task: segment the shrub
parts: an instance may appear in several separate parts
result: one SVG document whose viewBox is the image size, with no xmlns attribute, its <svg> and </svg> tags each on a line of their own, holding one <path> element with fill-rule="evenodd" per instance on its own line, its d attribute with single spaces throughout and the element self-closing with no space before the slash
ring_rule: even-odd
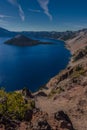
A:
<svg viewBox="0 0 87 130">
<path fill-rule="evenodd" d="M 63 87 L 59 87 L 56 89 L 52 89 L 49 95 L 49 97 L 51 97 L 56 94 L 60 94 L 61 92 L 65 92 L 64 91 Z"/>
<path fill-rule="evenodd" d="M 25 112 L 29 110 L 32 110 L 35 106 L 35 104 L 33 100 L 29 99 L 27 103 L 25 103 L 25 99 L 23 97 L 21 93 L 16 92 L 6 93 L 5 90 L 1 89 L 0 92 L 0 113 L 4 115 L 8 115 L 11 116 L 12 119 L 16 119 L 23 120 L 24 118 Z"/>
</svg>

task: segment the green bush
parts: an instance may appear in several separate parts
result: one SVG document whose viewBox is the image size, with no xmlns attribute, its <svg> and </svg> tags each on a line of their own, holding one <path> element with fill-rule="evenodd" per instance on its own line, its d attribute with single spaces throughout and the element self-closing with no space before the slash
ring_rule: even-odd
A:
<svg viewBox="0 0 87 130">
<path fill-rule="evenodd" d="M 11 118 L 14 119 L 18 119 L 23 120 L 24 118 L 25 112 L 28 110 L 32 110 L 35 106 L 34 100 L 33 102 L 30 98 L 27 103 L 26 103 L 24 98 L 22 94 L 17 92 L 7 93 L 6 93 L 4 89 L 1 89 L 0 92 L 0 113 L 4 115 L 11 115 Z"/>
</svg>

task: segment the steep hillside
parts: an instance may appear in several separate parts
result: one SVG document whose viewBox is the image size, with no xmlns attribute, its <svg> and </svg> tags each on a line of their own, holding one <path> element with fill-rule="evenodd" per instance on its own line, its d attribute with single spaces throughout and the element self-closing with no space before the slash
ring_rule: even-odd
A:
<svg viewBox="0 0 87 130">
<path fill-rule="evenodd" d="M 77 50 L 84 48 L 83 47 L 87 46 L 87 30 L 85 29 L 83 30 L 78 31 L 74 34 L 77 35 L 73 38 L 69 38 L 71 39 L 66 40 L 67 45 L 70 49 L 73 55 Z"/>
<path fill-rule="evenodd" d="M 66 42 L 66 45 L 73 55 L 72 54 L 71 60 L 69 64 L 66 69 L 61 72 L 50 80 L 43 89 L 36 93 L 37 97 L 36 104 L 41 110 L 47 112 L 50 118 L 51 122 L 51 124 L 53 123 L 55 119 L 54 116 L 57 111 L 59 116 L 60 111 L 65 112 L 68 116 L 69 117 L 71 122 L 72 122 L 73 128 L 67 127 L 67 125 L 63 119 L 61 123 L 59 122 L 61 124 L 59 127 L 57 122 L 57 129 L 55 130 L 74 130 L 72 129 L 79 130 L 87 130 L 87 52 L 86 54 L 87 46 L 87 31 L 85 30 L 83 30 L 76 33 L 75 32 L 76 37 L 68 39 Z M 43 94 L 47 96 L 40 95 L 42 96 L 37 96 L 41 94 L 38 93 L 45 93 Z M 61 115 L 62 117 L 62 114 Z"/>
</svg>

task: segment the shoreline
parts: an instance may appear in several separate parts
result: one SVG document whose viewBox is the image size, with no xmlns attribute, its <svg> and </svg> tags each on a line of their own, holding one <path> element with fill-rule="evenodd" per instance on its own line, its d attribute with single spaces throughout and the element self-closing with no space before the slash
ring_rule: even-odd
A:
<svg viewBox="0 0 87 130">
<path fill-rule="evenodd" d="M 56 40 L 64 42 L 64 47 L 70 52 L 70 56 L 71 55 L 69 60 L 68 63 L 65 68 L 59 71 L 56 75 L 49 79 L 47 83 L 45 85 L 41 85 L 43 86 L 41 87 L 36 91 L 31 93 L 35 94 L 34 95 L 42 91 L 46 92 L 46 94 L 50 92 L 48 91 L 51 91 L 51 88 L 50 88 L 46 85 L 50 83 L 49 82 L 55 79 L 61 72 L 62 71 L 66 70 L 67 68 L 68 67 L 69 67 L 72 61 L 73 56 L 72 54 L 72 50 L 71 50 L 69 46 L 68 48 L 68 42 L 60 39 L 53 39 Z"/>
<path fill-rule="evenodd" d="M 48 82 L 43 86 L 45 87 L 41 87 L 38 91 L 34 92 L 37 93 L 41 91 L 47 92 L 46 93 L 46 94 L 50 93 L 48 92 L 51 91 L 53 87 L 51 87 L 51 84 L 54 84 L 58 81 L 56 81 L 58 76 L 59 76 L 63 73 L 61 72 L 65 72 L 66 71 L 68 67 L 74 67 L 77 63 L 78 65 L 78 61 L 76 64 L 72 63 L 73 59 L 73 53 L 74 55 L 77 51 L 78 50 L 80 49 L 80 45 L 77 49 L 78 41 L 77 39 L 76 41 L 77 37 L 75 37 L 75 38 L 67 40 L 57 39 L 56 40 L 64 42 L 64 44 L 65 48 L 69 51 L 71 55 L 68 63 L 64 69 L 59 71 L 56 75 L 51 78 L 50 77 L 50 81 L 49 79 Z M 82 48 L 87 45 L 84 43 L 83 42 L 83 46 L 81 46 Z M 73 48 L 74 41 L 75 43 L 74 47 Z"/>
<path fill-rule="evenodd" d="M 41 91 L 48 89 L 50 89 L 51 88 L 47 88 L 46 85 L 47 84 L 52 80 L 58 75 L 62 72 L 60 71 L 63 71 L 69 66 L 71 62 L 73 57 L 72 56 L 72 52 L 70 48 L 69 46 L 68 48 L 68 43 L 66 41 L 59 39 L 55 39 L 51 38 L 54 40 L 60 41 L 64 42 L 64 47 L 69 51 L 71 56 L 70 57 L 68 63 L 65 68 L 59 71 L 56 75 L 52 77 L 43 85 L 37 90 L 34 92 L 33 92 L 29 89 L 32 93 L 33 94 L 35 95 L 36 94 Z M 16 91 L 20 91 L 22 90 L 18 90 Z M 49 91 L 50 90 L 48 90 L 48 91 Z"/>
<path fill-rule="evenodd" d="M 37 93 L 39 91 L 45 88 L 44 88 L 46 84 L 48 84 L 50 82 L 50 80 L 54 79 L 58 75 L 61 73 L 61 71 L 64 71 L 70 64 L 72 60 L 73 57 L 72 57 L 72 51 L 71 48 L 69 47 L 68 42 L 61 39 L 54 39 L 52 38 L 53 40 L 62 41 L 63 42 L 65 48 L 70 52 L 71 55 L 67 64 L 66 67 L 58 72 L 56 75 L 50 78 L 50 79 L 45 83 L 45 85 L 43 84 L 39 89 L 33 92 L 30 90 L 32 93 Z M 14 90 L 14 91 L 20 91 L 20 90 Z M 44 86 L 44 87 L 43 86 Z"/>
</svg>

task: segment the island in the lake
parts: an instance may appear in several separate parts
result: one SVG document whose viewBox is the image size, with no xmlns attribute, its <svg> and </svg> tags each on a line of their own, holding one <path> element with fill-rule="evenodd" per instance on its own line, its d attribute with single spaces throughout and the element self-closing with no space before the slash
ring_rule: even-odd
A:
<svg viewBox="0 0 87 130">
<path fill-rule="evenodd" d="M 8 39 L 10 40 L 5 41 L 5 44 L 7 44 L 19 46 L 32 46 L 42 44 L 52 44 L 48 42 L 42 42 L 38 40 L 34 40 L 24 35 L 20 34 L 18 36 L 17 34 L 14 38 Z"/>
</svg>

